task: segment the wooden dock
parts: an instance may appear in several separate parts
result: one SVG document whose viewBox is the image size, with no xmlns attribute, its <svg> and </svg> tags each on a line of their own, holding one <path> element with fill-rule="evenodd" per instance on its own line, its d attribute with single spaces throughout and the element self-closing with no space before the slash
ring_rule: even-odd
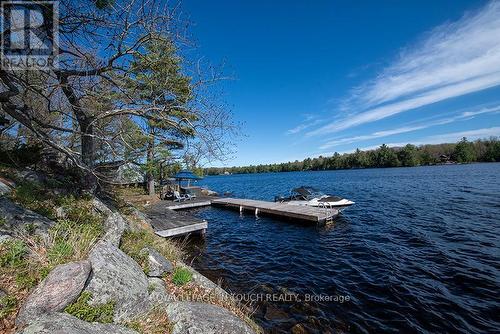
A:
<svg viewBox="0 0 500 334">
<path fill-rule="evenodd" d="M 211 201 L 203 198 L 193 200 L 180 202 L 166 201 L 162 201 L 152 205 L 145 212 L 156 234 L 163 237 L 169 237 L 183 235 L 193 233 L 199 233 L 204 234 L 208 226 L 207 221 L 193 216 L 188 213 L 176 211 L 177 210 L 199 207 L 211 205 Z"/>
<path fill-rule="evenodd" d="M 239 210 L 240 212 L 251 211 L 257 216 L 261 214 L 273 216 L 277 218 L 284 218 L 298 220 L 318 224 L 324 224 L 335 218 L 340 212 L 336 209 L 329 209 L 307 206 L 292 205 L 285 203 L 280 203 L 247 199 L 227 198 L 211 198 L 198 198 L 194 200 L 178 202 L 168 201 L 162 201 L 150 206 L 145 212 L 156 234 L 163 237 L 169 237 L 183 235 L 193 233 L 200 233 L 204 234 L 209 225 L 207 221 L 193 216 L 187 212 L 177 211 L 184 209 L 188 209 L 210 205 Z"/>
<path fill-rule="evenodd" d="M 196 199 L 183 201 L 179 202 L 167 201 L 162 201 L 167 203 L 166 204 L 166 205 L 169 209 L 174 210 L 179 210 L 188 209 L 206 206 L 210 206 L 211 204 L 211 199 L 209 198 L 198 198 Z"/>
<path fill-rule="evenodd" d="M 239 210 L 240 212 L 247 211 L 253 211 L 257 217 L 259 214 L 275 216 L 275 217 L 295 219 L 304 221 L 313 222 L 317 224 L 324 224 L 330 221 L 340 213 L 337 209 L 329 209 L 307 206 L 292 205 L 285 203 L 270 202 L 266 201 L 231 198 L 219 198 L 212 200 L 212 205 L 217 206 L 226 207 Z"/>
</svg>

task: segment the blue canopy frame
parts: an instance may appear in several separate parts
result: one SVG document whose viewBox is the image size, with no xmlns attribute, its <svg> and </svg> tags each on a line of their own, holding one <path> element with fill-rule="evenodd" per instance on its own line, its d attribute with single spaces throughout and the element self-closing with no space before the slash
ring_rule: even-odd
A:
<svg viewBox="0 0 500 334">
<path fill-rule="evenodd" d="M 181 182 L 181 181 L 186 180 L 188 181 L 188 186 L 190 185 L 190 181 L 193 180 L 199 180 L 203 179 L 203 178 L 196 175 L 191 171 L 186 169 L 184 170 L 182 170 L 175 175 L 174 178 L 179 181 L 179 186 Z"/>
</svg>

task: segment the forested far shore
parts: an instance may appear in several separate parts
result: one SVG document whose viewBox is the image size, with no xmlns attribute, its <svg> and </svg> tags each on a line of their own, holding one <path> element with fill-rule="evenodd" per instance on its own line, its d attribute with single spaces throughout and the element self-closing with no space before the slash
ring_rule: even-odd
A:
<svg viewBox="0 0 500 334">
<path fill-rule="evenodd" d="M 308 158 L 304 160 L 282 163 L 253 165 L 236 167 L 212 167 L 204 169 L 205 175 L 237 174 L 276 172 L 303 171 L 332 170 L 344 169 L 363 168 L 408 167 L 446 163 L 496 162 L 500 162 L 500 141 L 498 137 L 473 141 L 463 138 L 457 143 L 432 144 L 417 146 L 408 144 L 403 147 L 390 147 L 384 144 L 374 150 L 362 151 L 358 149 L 354 153 L 337 154 L 327 157 Z"/>
</svg>

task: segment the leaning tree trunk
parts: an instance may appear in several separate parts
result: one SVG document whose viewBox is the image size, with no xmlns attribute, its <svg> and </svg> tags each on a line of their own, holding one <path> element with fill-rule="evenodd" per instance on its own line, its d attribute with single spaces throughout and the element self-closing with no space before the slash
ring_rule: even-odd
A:
<svg viewBox="0 0 500 334">
<path fill-rule="evenodd" d="M 146 174 L 147 184 L 147 190 L 149 195 L 151 196 L 155 195 L 155 188 L 153 170 L 152 170 L 154 158 L 154 135 L 152 127 L 151 126 L 150 133 L 150 137 L 148 142 L 147 151 L 147 170 Z"/>
<path fill-rule="evenodd" d="M 84 172 L 83 186 L 85 191 L 93 193 L 97 190 L 97 179 L 93 172 L 95 164 L 95 152 L 94 129 L 91 120 L 86 119 L 82 119 L 78 121 L 82 132 L 81 139 L 81 147 L 82 161 L 84 165 L 88 167 L 88 170 Z"/>
<path fill-rule="evenodd" d="M 80 139 L 81 145 L 81 160 L 84 166 L 83 188 L 85 192 L 95 193 L 97 189 L 97 179 L 94 173 L 95 152 L 94 135 L 93 118 L 87 114 L 85 112 L 81 105 L 80 101 L 72 87 L 68 83 L 68 77 L 58 73 L 58 77 L 60 81 L 63 93 L 64 93 L 71 105 L 74 114 L 77 120 L 81 133 Z"/>
</svg>

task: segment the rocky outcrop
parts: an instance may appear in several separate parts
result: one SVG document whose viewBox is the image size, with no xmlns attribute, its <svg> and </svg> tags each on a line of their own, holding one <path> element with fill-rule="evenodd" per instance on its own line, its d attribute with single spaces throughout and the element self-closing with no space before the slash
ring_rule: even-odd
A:
<svg viewBox="0 0 500 334">
<path fill-rule="evenodd" d="M 22 179 L 23 181 L 27 181 L 39 183 L 43 183 L 47 181 L 47 176 L 40 172 L 36 171 L 27 168 L 25 169 L 16 171 L 16 176 L 18 179 Z"/>
<path fill-rule="evenodd" d="M 111 301 L 115 301 L 115 307 L 114 322 L 126 321 L 149 311 L 148 288 L 148 281 L 146 276 L 139 265 L 131 258 L 124 253 L 117 247 L 108 241 L 102 240 L 97 243 L 92 250 L 89 257 L 92 267 L 92 276 L 85 290 L 90 292 L 93 297 L 90 304 L 101 304 Z"/>
<path fill-rule="evenodd" d="M 56 267 L 49 274 L 28 297 L 23 304 L 16 319 L 16 325 L 20 328 L 25 327 L 18 333 L 27 334 L 41 333 L 96 334 L 137 334 L 136 332 L 119 325 L 88 323 L 61 311 L 76 300 L 83 290 L 91 294 L 90 305 L 97 305 L 113 302 L 114 306 L 113 323 L 120 324 L 129 322 L 147 314 L 154 308 L 165 310 L 169 319 L 174 325 L 173 334 L 197 334 L 254 333 L 248 325 L 226 309 L 209 304 L 175 301 L 175 297 L 169 293 L 161 277 L 173 270 L 172 264 L 154 249 L 148 247 L 142 250 L 148 256 L 148 276 L 134 260 L 119 249 L 120 240 L 124 231 L 130 227 L 128 222 L 117 212 L 110 209 L 100 201 L 95 199 L 93 209 L 106 218 L 104 223 L 105 233 L 102 239 L 95 244 L 89 255 L 88 261 L 73 262 Z M 29 210 L 24 209 L 6 198 L 0 196 L 0 217 L 6 217 L 0 228 L 0 240 L 16 236 L 16 231 L 24 233 L 28 230 L 40 234 L 46 234 L 54 222 Z M 213 290 L 220 296 L 231 298 L 224 290 L 192 269 L 194 282 L 204 288 Z M 62 209 L 59 216 L 64 217 L 65 213 Z M 145 215 L 143 222 L 147 223 L 148 219 Z"/>
<path fill-rule="evenodd" d="M 26 299 L 17 316 L 16 321 L 16 326 L 22 326 L 45 314 L 64 310 L 64 308 L 76 300 L 84 287 L 91 270 L 91 266 L 89 261 L 79 261 L 58 266 L 52 270 L 49 274 Z"/>
<path fill-rule="evenodd" d="M 165 274 L 173 271 L 173 265 L 163 256 L 153 248 L 148 247 L 141 250 L 141 254 L 147 255 L 148 259 L 148 271 L 147 275 L 150 277 L 161 277 Z"/>
<path fill-rule="evenodd" d="M 127 226 L 127 224 L 119 213 L 111 213 L 104 222 L 105 234 L 103 237 L 103 239 L 108 241 L 115 246 L 118 247 L 120 243 L 121 237 Z"/>
<path fill-rule="evenodd" d="M 94 211 L 105 216 L 108 216 L 112 214 L 113 212 L 112 210 L 99 199 L 97 198 L 93 198 L 92 203 L 92 204 Z"/>
<path fill-rule="evenodd" d="M 186 302 L 175 302 L 166 307 L 167 314 L 171 322 L 174 323 L 173 334 L 253 334 L 254 332 L 249 326 L 226 309 L 216 306 L 202 303 Z"/>
<path fill-rule="evenodd" d="M 13 235 L 19 233 L 23 234 L 29 231 L 41 235 L 47 235 L 50 227 L 55 224 L 55 222 L 32 211 L 24 208 L 4 197 L 0 197 L 0 215 L 3 219 L 0 228 L 0 234 L 5 235 Z"/>
<path fill-rule="evenodd" d="M 149 293 L 149 300 L 151 307 L 165 307 L 171 302 L 175 301 L 175 297 L 169 294 L 165 287 L 165 283 L 162 279 L 153 277 L 154 278 L 148 278 L 149 285 L 148 289 Z"/>
<path fill-rule="evenodd" d="M 86 322 L 68 314 L 62 313 L 54 313 L 38 319 L 20 332 L 20 334 L 139 334 L 135 331 L 118 325 L 93 323 Z"/>
</svg>

